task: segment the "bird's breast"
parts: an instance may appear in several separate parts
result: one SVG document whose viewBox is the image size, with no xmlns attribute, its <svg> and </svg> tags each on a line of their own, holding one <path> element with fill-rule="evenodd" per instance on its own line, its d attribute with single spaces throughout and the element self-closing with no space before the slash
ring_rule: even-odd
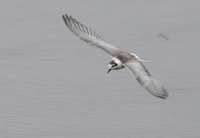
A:
<svg viewBox="0 0 200 138">
<path fill-rule="evenodd" d="M 124 52 L 121 52 L 115 57 L 121 61 L 121 63 L 125 63 L 131 60 L 134 60 L 135 58 L 135 56 L 131 54 L 128 53 L 128 52 L 122 51 Z"/>
</svg>

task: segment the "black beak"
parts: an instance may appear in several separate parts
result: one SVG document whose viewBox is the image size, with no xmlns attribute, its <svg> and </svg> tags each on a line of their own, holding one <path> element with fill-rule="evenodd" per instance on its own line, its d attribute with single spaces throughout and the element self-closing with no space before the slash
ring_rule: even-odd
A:
<svg viewBox="0 0 200 138">
<path fill-rule="evenodd" d="M 108 73 L 112 70 L 110 68 L 107 73 Z"/>
</svg>

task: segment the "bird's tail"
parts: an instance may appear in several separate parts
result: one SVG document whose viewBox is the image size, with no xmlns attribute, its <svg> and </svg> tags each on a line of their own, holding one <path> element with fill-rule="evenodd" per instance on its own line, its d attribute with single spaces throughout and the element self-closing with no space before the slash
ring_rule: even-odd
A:
<svg viewBox="0 0 200 138">
<path fill-rule="evenodd" d="M 151 61 L 150 61 L 138 58 L 139 61 L 144 62 L 153 62 Z"/>
<path fill-rule="evenodd" d="M 135 56 L 135 59 L 136 57 L 139 61 L 144 62 L 150 62 L 152 61 L 145 60 L 140 58 L 136 55 L 132 53 L 131 54 Z"/>
</svg>

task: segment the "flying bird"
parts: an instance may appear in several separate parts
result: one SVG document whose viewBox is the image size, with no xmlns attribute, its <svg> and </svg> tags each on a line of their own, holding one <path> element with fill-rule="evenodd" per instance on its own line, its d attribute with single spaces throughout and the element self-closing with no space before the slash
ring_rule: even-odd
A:
<svg viewBox="0 0 200 138">
<path fill-rule="evenodd" d="M 157 80 L 153 78 L 152 77 L 149 72 L 146 68 L 141 62 L 145 62 L 145 60 L 140 59 L 138 56 L 130 52 L 125 51 L 111 44 L 110 44 L 101 38 L 98 34 L 88 27 L 84 25 L 72 17 L 65 14 L 66 15 L 62 15 L 64 21 L 67 27 L 77 36 L 82 40 L 86 42 L 91 45 L 101 49 L 107 53 L 112 56 L 112 60 L 109 62 L 108 67 L 108 73 L 112 70 L 118 70 L 127 67 L 134 76 L 141 86 L 143 87 L 152 94 L 157 97 L 165 99 L 168 97 L 168 93 L 161 83 Z"/>
<path fill-rule="evenodd" d="M 165 35 L 161 33 L 153 33 L 153 35 L 156 35 L 154 36 L 165 38 L 168 42 L 169 40 L 169 38 Z"/>
</svg>

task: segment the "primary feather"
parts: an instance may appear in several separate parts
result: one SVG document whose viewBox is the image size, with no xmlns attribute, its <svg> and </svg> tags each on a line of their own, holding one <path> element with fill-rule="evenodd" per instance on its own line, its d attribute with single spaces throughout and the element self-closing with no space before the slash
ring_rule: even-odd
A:
<svg viewBox="0 0 200 138">
<path fill-rule="evenodd" d="M 117 47 L 112 45 L 103 40 L 100 36 L 91 29 L 88 27 L 87 27 L 66 14 L 62 16 L 64 20 L 64 21 L 70 30 L 82 40 L 94 46 L 103 50 L 109 54 L 114 57 L 119 51 L 121 51 L 122 50 Z"/>
<path fill-rule="evenodd" d="M 166 90 L 162 85 L 160 82 L 153 78 L 151 76 L 149 72 L 142 63 L 137 60 L 135 61 L 131 61 L 124 64 L 133 74 L 136 79 L 140 84 L 143 87 L 152 94 L 160 98 L 162 98 L 166 99 L 168 96 L 168 94 Z"/>
</svg>

